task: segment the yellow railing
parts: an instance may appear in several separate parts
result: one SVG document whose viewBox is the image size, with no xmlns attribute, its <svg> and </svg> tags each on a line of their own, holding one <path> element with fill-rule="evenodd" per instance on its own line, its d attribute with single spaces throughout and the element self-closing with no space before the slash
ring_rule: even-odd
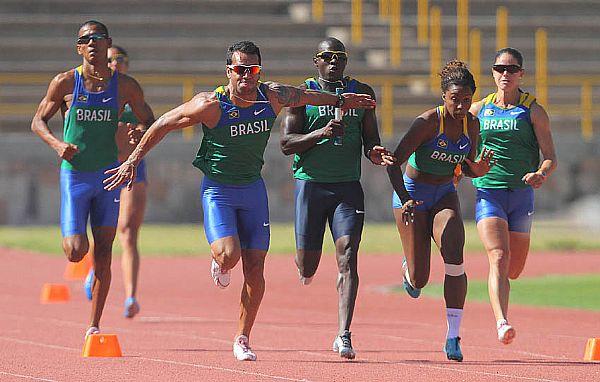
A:
<svg viewBox="0 0 600 382">
<path fill-rule="evenodd" d="M 505 6 L 501 6 L 497 8 L 496 15 L 496 50 L 499 50 L 508 46 L 508 11 Z"/>
<path fill-rule="evenodd" d="M 363 38 L 362 23 L 362 0 L 352 0 L 351 5 L 351 39 L 353 44 L 357 45 L 361 43 Z"/>
<path fill-rule="evenodd" d="M 399 68 L 401 63 L 402 57 L 401 49 L 402 45 L 401 22 L 401 0 L 390 0 L 390 16 L 389 14 L 390 22 L 389 21 L 390 29 L 390 61 L 391 65 L 395 68 Z"/>
<path fill-rule="evenodd" d="M 407 126 L 394 126 L 396 118 L 411 119 L 439 101 L 439 76 L 433 84 L 430 77 L 425 75 L 412 76 L 376 75 L 357 75 L 360 80 L 372 86 L 379 94 L 377 110 L 383 138 L 391 138 L 395 131 L 407 128 Z M 600 88 L 600 75 L 559 75 L 546 78 L 555 90 L 564 87 L 581 88 L 581 99 L 571 103 L 543 104 L 551 117 L 565 116 L 578 118 L 581 122 L 581 134 L 584 139 L 589 140 L 593 137 L 593 118 L 600 118 L 600 104 L 594 105 L 592 101 L 593 88 Z M 158 116 L 182 102 L 190 99 L 199 88 L 207 90 L 226 82 L 226 78 L 220 74 L 211 76 L 205 75 L 154 75 L 148 74 L 134 76 L 144 88 L 155 86 L 176 86 L 181 88 L 181 98 L 175 98 L 168 104 L 151 105 Z M 40 97 L 53 76 L 46 74 L 0 73 L 0 94 L 3 87 L 9 85 L 40 86 Z M 416 88 L 427 89 L 428 82 L 433 86 L 431 93 L 419 101 L 409 104 L 405 102 L 395 103 L 394 91 L 403 87 L 406 92 Z M 0 103 L 0 116 L 32 116 L 37 105 L 30 103 Z M 297 76 L 279 76 L 265 79 L 290 84 L 301 84 L 305 77 Z M 481 77 L 477 83 L 478 88 L 492 91 L 496 88 L 490 75 Z M 533 87 L 536 83 L 536 79 L 526 76 L 522 84 L 525 89 Z M 191 129 L 183 132 L 187 138 L 192 136 Z"/>
<path fill-rule="evenodd" d="M 457 30 L 456 37 L 457 39 L 456 43 L 457 49 L 457 58 L 462 61 L 466 61 L 468 58 L 469 27 L 469 0 L 457 0 Z"/>
</svg>

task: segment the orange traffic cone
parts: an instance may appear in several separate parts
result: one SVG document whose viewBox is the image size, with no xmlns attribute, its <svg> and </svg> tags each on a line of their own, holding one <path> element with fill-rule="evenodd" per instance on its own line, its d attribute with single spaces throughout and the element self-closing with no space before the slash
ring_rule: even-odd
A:
<svg viewBox="0 0 600 382">
<path fill-rule="evenodd" d="M 76 263 L 72 262 L 68 262 L 64 274 L 64 280 L 84 280 L 86 277 L 92 265 L 89 254 L 86 254 L 82 260 Z"/>
<path fill-rule="evenodd" d="M 43 285 L 40 299 L 42 303 L 48 303 L 67 302 L 70 298 L 70 294 L 68 286 L 64 284 L 51 284 L 47 283 Z"/>
<path fill-rule="evenodd" d="M 600 361 L 600 338 L 590 338 L 587 343 L 584 356 L 584 361 Z"/>
<path fill-rule="evenodd" d="M 82 357 L 122 357 L 122 354 L 118 340 L 117 335 L 113 334 L 91 334 L 86 337 Z"/>
</svg>

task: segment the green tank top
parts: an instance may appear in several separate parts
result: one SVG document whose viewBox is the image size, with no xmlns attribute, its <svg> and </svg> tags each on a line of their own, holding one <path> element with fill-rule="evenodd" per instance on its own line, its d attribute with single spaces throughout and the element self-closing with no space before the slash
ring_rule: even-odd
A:
<svg viewBox="0 0 600 382">
<path fill-rule="evenodd" d="M 478 154 L 485 147 L 494 151 L 494 158 L 497 162 L 486 175 L 473 179 L 474 186 L 480 188 L 509 188 L 516 189 L 530 187 L 521 180 L 526 173 L 536 171 L 539 165 L 539 146 L 533 128 L 530 115 L 530 108 L 535 100 L 535 96 L 522 92 L 518 105 L 507 109 L 502 108 L 494 104 L 496 94 L 492 93 L 484 99 L 484 103 L 478 115 L 480 123 L 480 143 L 478 149 Z"/>
<path fill-rule="evenodd" d="M 432 139 L 418 147 L 410 156 L 408 162 L 413 168 L 425 173 L 443 176 L 449 176 L 453 174 L 456 166 L 463 162 L 469 153 L 471 149 L 472 144 L 468 134 L 468 124 L 466 116 L 463 120 L 463 129 L 462 133 L 457 141 L 453 141 L 447 137 L 445 133 L 444 120 L 444 106 L 438 106 L 437 111 L 439 122 L 439 133 Z"/>
<path fill-rule="evenodd" d="M 304 152 L 295 155 L 292 167 L 294 178 L 304 180 L 327 183 L 358 181 L 361 175 L 362 129 L 362 124 L 364 113 L 364 109 L 350 109 L 345 111 L 342 119 L 346 126 L 343 138 L 342 145 L 333 145 L 334 138 L 324 138 L 313 147 Z M 305 122 L 303 133 L 307 133 L 324 127 L 335 115 L 335 107 L 330 105 L 321 106 L 305 105 Z M 343 92 L 356 92 L 358 81 L 348 78 Z M 308 89 L 323 91 L 315 78 L 309 78 L 305 82 Z"/>
<path fill-rule="evenodd" d="M 266 95 L 266 85 L 259 82 L 257 102 L 251 106 L 244 108 L 234 105 L 226 94 L 224 85 L 219 87 L 214 91 L 219 100 L 221 111 L 221 116 L 216 127 L 211 129 L 203 125 L 203 139 L 193 165 L 198 168 L 210 179 L 221 183 L 237 185 L 252 183 L 260 178 L 260 174 L 264 161 L 263 156 L 276 115 Z"/>
<path fill-rule="evenodd" d="M 137 118 L 131 108 L 129 104 L 126 104 L 122 113 L 119 119 L 119 122 L 126 123 L 130 123 L 135 125 L 139 123 L 138 119 Z"/>
<path fill-rule="evenodd" d="M 115 136 L 117 130 L 119 105 L 118 94 L 118 73 L 114 72 L 105 91 L 99 92 L 89 92 L 85 89 L 81 66 L 75 69 L 75 82 L 71 106 L 65 118 L 64 125 L 64 142 L 77 145 L 78 151 L 70 161 L 62 160 L 61 168 L 92 172 L 105 167 L 117 161 L 117 148 Z"/>
</svg>

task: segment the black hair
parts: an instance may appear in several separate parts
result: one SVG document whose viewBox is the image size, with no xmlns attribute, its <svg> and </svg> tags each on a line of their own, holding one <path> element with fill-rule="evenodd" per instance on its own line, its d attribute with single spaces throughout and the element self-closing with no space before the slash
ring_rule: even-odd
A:
<svg viewBox="0 0 600 382">
<path fill-rule="evenodd" d="M 523 65 L 523 57 L 521 53 L 521 52 L 514 48 L 510 47 L 506 47 L 501 49 L 496 52 L 494 59 L 494 64 L 498 58 L 503 54 L 509 54 L 517 60 L 519 66 L 522 67 Z"/>
<path fill-rule="evenodd" d="M 346 51 L 345 45 L 338 39 L 333 37 L 327 37 L 327 38 L 319 42 L 316 53 L 318 53 L 324 50 L 329 50 L 325 47 L 333 48 L 335 50 Z"/>
<path fill-rule="evenodd" d="M 460 86 L 469 86 L 474 94 L 476 90 L 476 86 L 474 78 L 470 71 L 467 69 L 467 65 L 463 62 L 458 60 L 452 60 L 446 64 L 439 74 L 441 78 L 441 88 L 443 92 L 447 91 L 451 85 Z"/>
<path fill-rule="evenodd" d="M 126 50 L 120 46 L 116 45 L 112 45 L 111 48 L 116 49 L 118 53 L 119 54 L 123 56 L 128 57 L 128 54 Z"/>
<path fill-rule="evenodd" d="M 96 27 L 107 36 L 109 36 L 108 27 L 107 29 L 106 25 L 98 21 L 94 20 L 89 20 L 80 25 L 79 31 L 80 30 L 84 27 L 87 26 L 94 26 Z"/>
<path fill-rule="evenodd" d="M 238 52 L 247 54 L 256 55 L 258 56 L 259 65 L 261 65 L 261 58 L 260 51 L 259 47 L 254 44 L 253 42 L 249 41 L 239 41 L 230 46 L 227 51 L 226 60 L 227 65 L 232 65 L 232 57 L 234 52 Z"/>
</svg>

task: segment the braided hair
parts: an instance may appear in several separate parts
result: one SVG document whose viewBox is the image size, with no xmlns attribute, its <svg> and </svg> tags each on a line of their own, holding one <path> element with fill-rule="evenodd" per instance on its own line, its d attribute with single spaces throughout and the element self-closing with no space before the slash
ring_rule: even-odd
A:
<svg viewBox="0 0 600 382">
<path fill-rule="evenodd" d="M 476 90 L 475 80 L 473 76 L 467 68 L 467 66 L 464 62 L 457 60 L 452 60 L 446 64 L 439 74 L 441 78 L 441 91 L 446 92 L 452 85 L 464 87 L 469 87 L 474 94 Z"/>
</svg>

